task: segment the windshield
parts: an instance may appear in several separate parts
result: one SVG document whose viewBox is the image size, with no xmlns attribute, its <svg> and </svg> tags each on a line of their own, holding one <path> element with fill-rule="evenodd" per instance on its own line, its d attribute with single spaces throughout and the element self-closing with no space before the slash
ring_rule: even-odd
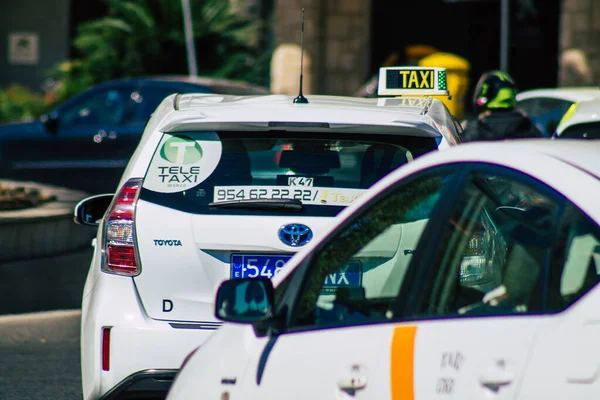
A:
<svg viewBox="0 0 600 400">
<path fill-rule="evenodd" d="M 429 151 L 436 149 L 436 141 L 432 138 L 393 135 L 349 134 L 318 132 L 271 131 L 267 132 L 243 131 L 222 131 L 218 132 L 195 132 L 164 135 L 154 155 L 144 181 L 141 199 L 194 214 L 272 214 L 279 199 L 281 207 L 277 212 L 298 215 L 333 216 L 364 193 L 368 187 L 394 169 Z M 302 207 L 290 207 L 289 199 L 297 201 Z"/>
<path fill-rule="evenodd" d="M 577 124 L 567 128 L 559 137 L 562 138 L 572 138 L 595 139 L 600 139 L 600 121 L 587 123 Z"/>
</svg>

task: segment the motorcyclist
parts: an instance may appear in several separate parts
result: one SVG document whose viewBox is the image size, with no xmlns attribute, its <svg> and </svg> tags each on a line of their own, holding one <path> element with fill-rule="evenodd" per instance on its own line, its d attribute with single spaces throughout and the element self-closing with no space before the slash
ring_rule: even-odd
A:
<svg viewBox="0 0 600 400">
<path fill-rule="evenodd" d="M 510 75 L 502 71 L 493 70 L 482 74 L 475 88 L 473 96 L 473 104 L 474 110 L 477 114 L 477 118 L 467 122 L 462 138 L 464 142 L 544 137 L 543 134 L 525 112 L 516 108 L 516 84 Z"/>
</svg>

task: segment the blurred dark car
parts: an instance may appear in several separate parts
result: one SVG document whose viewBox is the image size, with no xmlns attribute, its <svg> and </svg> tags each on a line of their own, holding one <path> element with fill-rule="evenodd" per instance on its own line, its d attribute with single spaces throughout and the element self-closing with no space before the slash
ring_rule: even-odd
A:
<svg viewBox="0 0 600 400">
<path fill-rule="evenodd" d="M 146 123 L 152 113 L 164 98 L 173 93 L 215 93 L 245 95 L 268 94 L 268 89 L 242 82 L 207 78 L 180 76 L 167 76 L 132 79 L 112 80 L 97 85 L 73 97 L 36 121 L 0 124 L 0 179 L 33 181 L 86 191 L 91 194 L 114 192 L 126 166 L 138 143 Z"/>
</svg>

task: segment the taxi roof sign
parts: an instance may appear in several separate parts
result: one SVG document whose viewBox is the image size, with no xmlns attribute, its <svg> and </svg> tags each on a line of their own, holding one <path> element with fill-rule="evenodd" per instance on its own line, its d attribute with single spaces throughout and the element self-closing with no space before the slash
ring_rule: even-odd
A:
<svg viewBox="0 0 600 400">
<path fill-rule="evenodd" d="M 427 95 L 431 96 L 438 95 L 449 95 L 447 84 L 446 68 L 432 67 L 412 67 L 390 67 L 380 68 L 379 72 L 378 91 L 379 96 L 423 95 Z"/>
</svg>

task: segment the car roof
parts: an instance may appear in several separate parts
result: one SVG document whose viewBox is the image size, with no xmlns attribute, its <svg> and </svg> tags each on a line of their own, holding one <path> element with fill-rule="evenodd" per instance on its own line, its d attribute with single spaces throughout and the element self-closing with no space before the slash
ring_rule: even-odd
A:
<svg viewBox="0 0 600 400">
<path fill-rule="evenodd" d="M 554 140 L 546 138 L 538 138 L 534 139 L 519 139 L 502 141 L 474 142 L 463 144 L 439 153 L 436 157 L 444 157 L 455 160 L 460 160 L 463 152 L 481 154 L 484 161 L 485 159 L 485 153 L 489 152 L 505 154 L 514 154 L 519 153 L 519 157 L 523 156 L 526 152 L 544 154 L 573 166 L 599 179 L 600 179 L 600 141 L 579 139 L 570 139 Z"/>
<path fill-rule="evenodd" d="M 574 125 L 584 123 L 595 122 L 600 121 L 600 98 L 595 100 L 593 100 L 578 102 L 577 104 L 572 112 L 567 112 L 555 130 L 558 136 L 567 128 Z"/>
<path fill-rule="evenodd" d="M 209 123 L 219 124 L 219 128 L 223 130 L 226 123 L 241 124 L 256 128 L 272 127 L 281 123 L 301 125 L 303 123 L 326 124 L 339 130 L 355 130 L 359 127 L 378 126 L 378 133 L 386 133 L 386 126 L 388 133 L 398 133 L 403 130 L 411 130 L 420 129 L 423 136 L 437 137 L 457 136 L 456 128 L 453 124 L 453 117 L 441 101 L 432 98 L 414 97 L 406 97 L 400 102 L 389 99 L 373 99 L 342 96 L 312 95 L 308 96 L 308 104 L 294 103 L 294 96 L 280 95 L 246 96 L 203 94 L 183 94 L 177 96 L 174 103 L 175 111 L 166 116 L 159 130 L 165 132 L 179 132 L 189 130 L 206 129 Z"/>
<path fill-rule="evenodd" d="M 589 86 L 585 87 L 570 87 L 548 88 L 541 88 L 528 90 L 518 93 L 516 97 L 517 101 L 533 98 L 546 97 L 561 99 L 569 101 L 576 102 L 597 99 L 595 98 L 600 98 L 600 87 L 594 86 Z"/>
</svg>

